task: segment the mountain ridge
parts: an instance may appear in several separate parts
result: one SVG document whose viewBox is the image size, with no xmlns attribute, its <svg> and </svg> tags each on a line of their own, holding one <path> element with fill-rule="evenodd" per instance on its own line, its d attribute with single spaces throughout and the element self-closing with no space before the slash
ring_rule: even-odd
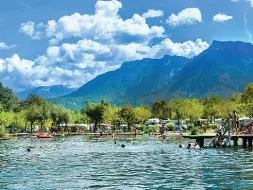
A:
<svg viewBox="0 0 253 190">
<path fill-rule="evenodd" d="M 253 81 L 253 44 L 239 41 L 213 41 L 210 47 L 198 55 L 191 59 L 175 56 L 166 56 L 161 59 L 145 59 L 137 61 L 125 62 L 119 69 L 101 75 L 97 77 L 69 95 L 54 99 L 55 102 L 63 104 L 67 107 L 73 107 L 79 109 L 84 106 L 86 100 L 97 102 L 102 98 L 107 100 L 111 103 L 120 105 L 128 103 L 135 105 L 146 104 L 150 105 L 155 101 L 161 99 L 172 99 L 176 97 L 189 98 L 194 97 L 199 98 L 203 98 L 208 95 L 219 95 L 224 98 L 228 98 L 235 92 L 242 92 L 243 88 L 249 83 Z"/>
</svg>

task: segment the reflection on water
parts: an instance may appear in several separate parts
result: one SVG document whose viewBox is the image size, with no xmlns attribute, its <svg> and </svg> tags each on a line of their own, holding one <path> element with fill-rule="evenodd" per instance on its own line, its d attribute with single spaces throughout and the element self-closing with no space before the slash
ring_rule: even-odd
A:
<svg viewBox="0 0 253 190">
<path fill-rule="evenodd" d="M 16 141 L 6 141 L 0 142 L 0 189 L 253 189 L 253 153 L 242 149 L 236 150 L 231 149 L 221 150 L 210 149 L 196 150 L 178 149 L 178 142 L 182 140 L 177 138 L 173 139 L 169 142 L 160 142 L 153 138 L 133 139 L 125 139 L 117 140 L 116 146 L 112 139 L 101 138 L 73 137 L 68 138 L 42 139 L 33 138 Z M 29 154 L 26 150 L 28 146 L 34 146 Z M 121 148 L 121 144 L 125 144 L 126 148 Z"/>
</svg>

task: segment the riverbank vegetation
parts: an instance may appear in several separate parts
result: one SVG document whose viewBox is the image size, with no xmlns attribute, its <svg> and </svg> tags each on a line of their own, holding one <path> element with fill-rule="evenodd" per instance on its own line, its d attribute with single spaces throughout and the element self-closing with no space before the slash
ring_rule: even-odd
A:
<svg viewBox="0 0 253 190">
<path fill-rule="evenodd" d="M 197 132 L 194 126 L 194 122 L 202 118 L 215 121 L 214 120 L 218 118 L 227 118 L 229 114 L 234 110 L 237 110 L 240 114 L 240 116 L 247 116 L 251 117 L 253 114 L 253 83 L 249 84 L 244 90 L 242 94 L 234 94 L 229 100 L 224 100 L 218 96 L 208 96 L 203 99 L 205 100 L 195 99 L 180 99 L 180 98 L 169 101 L 163 100 L 154 102 L 154 103 L 151 107 L 143 105 L 136 107 L 129 105 L 125 105 L 121 107 L 115 105 L 111 105 L 103 99 L 98 103 L 94 103 L 87 101 L 85 107 L 79 111 L 70 110 L 65 108 L 61 105 L 57 105 L 47 101 L 35 95 L 31 95 L 24 101 L 19 101 L 17 97 L 13 94 L 11 90 L 5 87 L 0 82 L 0 137 L 10 132 L 34 132 L 34 127 L 36 126 L 42 131 L 46 129 L 52 131 L 68 131 L 68 124 L 94 124 L 93 131 L 97 131 L 102 123 L 111 124 L 114 131 L 121 124 L 125 124 L 128 126 L 126 130 L 132 130 L 130 129 L 137 125 L 139 130 L 149 132 L 158 131 L 157 126 L 147 129 L 145 125 L 146 121 L 151 118 L 157 118 L 165 120 L 172 119 L 177 121 L 188 119 L 189 123 L 188 128 Z M 202 126 L 202 130 L 206 131 L 210 128 L 217 128 L 217 125 L 206 125 Z M 167 129 L 172 131 L 176 129 L 174 125 L 170 124 Z"/>
</svg>

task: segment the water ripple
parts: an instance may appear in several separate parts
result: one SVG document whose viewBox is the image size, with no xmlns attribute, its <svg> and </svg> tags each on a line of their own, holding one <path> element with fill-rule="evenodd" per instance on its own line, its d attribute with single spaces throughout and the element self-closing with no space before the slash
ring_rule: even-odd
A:
<svg viewBox="0 0 253 190">
<path fill-rule="evenodd" d="M 123 139 L 119 140 L 116 146 L 112 140 L 108 139 L 77 137 L 72 137 L 68 138 L 56 138 L 51 140 L 31 139 L 22 139 L 18 141 L 8 141 L 0 142 L 0 189 L 61 189 L 159 189 L 253 189 L 253 161 L 252 152 L 240 149 L 236 150 L 231 149 L 223 150 L 208 149 L 200 150 L 195 150 L 179 149 L 177 144 L 170 144 L 167 142 L 161 142 L 153 139 L 147 140 Z M 28 146 L 34 147 L 30 153 L 25 152 Z M 120 144 L 125 144 L 127 148 L 121 148 Z M 182 140 L 176 139 L 177 142 Z"/>
</svg>

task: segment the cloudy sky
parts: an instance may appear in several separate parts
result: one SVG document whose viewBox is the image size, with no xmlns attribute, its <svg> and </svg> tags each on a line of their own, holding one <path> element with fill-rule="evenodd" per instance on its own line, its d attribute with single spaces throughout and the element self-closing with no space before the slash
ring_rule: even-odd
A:
<svg viewBox="0 0 253 190">
<path fill-rule="evenodd" d="M 85 0 L 2 0 L 0 8 L 0 81 L 15 91 L 19 91 L 30 87 L 55 85 L 60 84 L 78 87 L 100 74 L 119 68 L 123 62 L 147 58 L 160 58 L 166 55 L 176 55 L 190 58 L 197 55 L 209 47 L 213 40 L 230 41 L 238 40 L 252 43 L 253 21 L 253 0 L 130 0 L 111 0 L 107 1 Z"/>
</svg>

